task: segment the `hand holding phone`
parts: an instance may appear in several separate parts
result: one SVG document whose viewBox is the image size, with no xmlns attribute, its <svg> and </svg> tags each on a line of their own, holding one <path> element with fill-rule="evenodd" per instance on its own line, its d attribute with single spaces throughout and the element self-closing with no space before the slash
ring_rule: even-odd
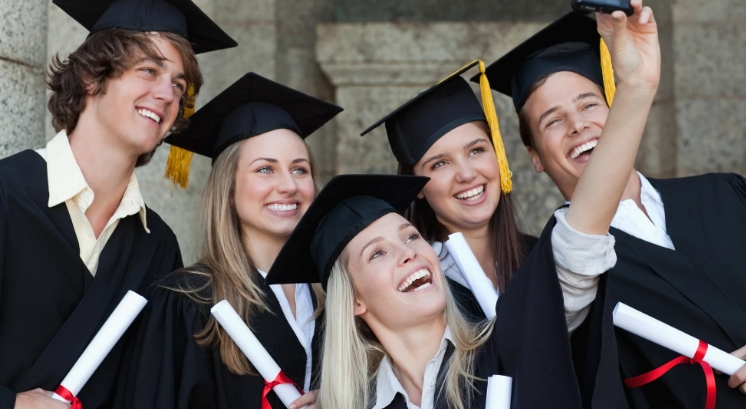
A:
<svg viewBox="0 0 746 409">
<path fill-rule="evenodd" d="M 574 10 L 581 12 L 596 12 L 610 14 L 616 11 L 623 11 L 628 16 L 635 14 L 630 0 L 572 0 L 572 6 Z"/>
<path fill-rule="evenodd" d="M 618 11 L 611 14 L 597 14 L 596 18 L 599 32 L 609 49 L 616 79 L 617 87 L 624 85 L 639 86 L 656 88 L 660 80 L 660 50 L 657 27 L 651 7 L 643 7 L 643 0 L 630 0 L 635 12 L 632 16 L 628 17 L 622 12 Z"/>
</svg>

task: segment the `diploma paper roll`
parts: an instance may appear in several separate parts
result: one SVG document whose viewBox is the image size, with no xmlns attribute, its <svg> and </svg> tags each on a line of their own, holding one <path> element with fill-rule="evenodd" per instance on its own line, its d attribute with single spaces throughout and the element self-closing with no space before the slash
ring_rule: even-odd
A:
<svg viewBox="0 0 746 409">
<path fill-rule="evenodd" d="M 465 239 L 461 233 L 449 234 L 449 240 L 444 243 L 449 253 L 454 260 L 483 311 L 488 319 L 492 318 L 496 315 L 495 308 L 498 295 L 492 283 L 485 274 Z"/>
<path fill-rule="evenodd" d="M 147 303 L 146 299 L 134 292 L 128 291 L 87 347 L 61 383 L 73 396 L 77 396 L 85 384 Z M 69 403 L 71 402 L 54 393 L 52 397 L 57 400 Z"/>
<path fill-rule="evenodd" d="M 259 373 L 267 382 L 273 382 L 281 371 L 279 367 L 249 328 L 229 303 L 227 300 L 223 300 L 214 306 L 211 310 L 212 314 L 226 331 L 246 356 Z M 302 396 L 294 384 L 280 384 L 273 388 L 274 391 L 286 407 Z"/>
<path fill-rule="evenodd" d="M 493 375 L 488 378 L 488 383 L 486 397 L 486 409 L 509 409 L 511 404 L 512 386 L 512 378 L 507 376 L 499 375 Z"/>
<path fill-rule="evenodd" d="M 622 303 L 617 303 L 613 313 L 613 320 L 615 325 L 621 328 L 691 359 L 695 354 L 699 345 L 699 340 L 658 320 Z M 713 368 L 730 376 L 744 366 L 746 362 L 709 344 L 703 360 Z"/>
</svg>

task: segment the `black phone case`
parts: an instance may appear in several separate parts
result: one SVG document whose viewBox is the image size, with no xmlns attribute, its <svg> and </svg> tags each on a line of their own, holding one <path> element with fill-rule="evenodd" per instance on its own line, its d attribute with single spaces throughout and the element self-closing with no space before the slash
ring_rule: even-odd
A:
<svg viewBox="0 0 746 409">
<path fill-rule="evenodd" d="M 592 12 L 598 12 L 608 14 L 618 10 L 625 12 L 626 16 L 631 16 L 634 12 L 634 10 L 630 4 L 630 0 L 613 0 L 609 1 L 587 0 L 572 0 L 572 6 L 574 10 L 585 13 Z"/>
</svg>

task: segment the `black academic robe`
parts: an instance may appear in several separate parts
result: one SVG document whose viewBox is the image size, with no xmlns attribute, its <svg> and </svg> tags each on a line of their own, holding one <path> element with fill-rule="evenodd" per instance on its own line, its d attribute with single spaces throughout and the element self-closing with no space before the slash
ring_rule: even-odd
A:
<svg viewBox="0 0 746 409">
<path fill-rule="evenodd" d="M 485 408 L 487 377 L 498 374 L 513 377 L 511 409 L 544 409 L 548 408 L 569 409 L 584 408 L 605 409 L 626 408 L 626 403 L 616 364 L 616 346 L 613 341 L 613 328 L 607 327 L 602 331 L 599 325 L 593 326 L 585 335 L 595 340 L 602 339 L 607 343 L 598 342 L 592 345 L 582 367 L 593 374 L 576 373 L 564 312 L 563 296 L 557 275 L 551 245 L 551 232 L 556 222 L 553 217 L 545 228 L 537 243 L 522 267 L 516 272 L 506 290 L 499 298 L 496 305 L 496 321 L 491 337 L 479 350 L 475 359 L 474 375 L 485 381 L 475 381 L 476 391 L 470 407 L 476 409 Z M 398 395 L 388 408 L 395 409 L 407 409 L 402 395 Z M 596 300 L 602 305 L 607 304 L 605 283 L 601 283 Z M 441 391 L 434 405 L 435 409 L 446 409 L 447 405 Z M 445 366 L 441 366 L 439 379 L 443 378 Z M 587 379 L 603 381 L 588 383 Z"/>
<path fill-rule="evenodd" d="M 458 307 L 465 316 L 470 320 L 475 322 L 487 319 L 484 312 L 470 289 L 447 277 L 447 282 Z M 528 255 L 532 251 L 538 240 L 535 236 L 522 234 L 524 250 L 524 254 Z M 443 257 L 448 253 L 443 245 L 440 257 L 442 262 Z M 446 268 L 449 266 L 442 266 Z"/>
<path fill-rule="evenodd" d="M 179 248 L 174 234 L 155 212 L 147 208 L 147 224 L 151 234 L 145 232 L 139 214 L 121 220 L 101 253 L 95 280 L 79 256 L 79 246 L 66 205 L 62 203 L 49 209 L 46 161 L 34 151 L 25 151 L 0 161 L 0 409 L 13 408 L 16 393 L 38 388 L 54 391 L 99 329 L 128 290 L 143 294 L 152 283 L 182 265 Z M 128 331 L 107 357 L 80 393 L 79 397 L 87 409 L 109 406 L 116 375 L 120 365 L 125 340 L 132 331 Z"/>
<path fill-rule="evenodd" d="M 609 276 L 612 300 L 624 303 L 729 353 L 746 345 L 746 179 L 734 174 L 709 174 L 695 177 L 649 181 L 660 193 L 664 205 L 667 231 L 675 247 L 674 251 L 641 240 L 616 229 L 611 229 L 616 241 L 618 261 Z M 634 408 L 681 408 L 702 409 L 705 403 L 705 378 L 700 365 L 679 365 L 651 384 L 626 391 Z M 675 358 L 678 354 L 619 329 L 615 329 L 619 351 L 619 367 L 624 378 L 645 373 Z M 716 375 L 717 393 L 717 408 L 746 408 L 746 396 L 727 386 L 728 375 Z"/>
<path fill-rule="evenodd" d="M 168 288 L 202 288 L 206 280 L 181 271 L 173 274 L 154 291 L 153 302 L 146 308 L 133 349 L 131 364 L 123 378 L 118 393 L 118 407 L 144 409 L 228 409 L 261 408 L 264 380 L 258 375 L 237 375 L 230 372 L 222 362 L 218 347 L 200 347 L 193 336 L 202 331 L 210 317 L 211 304 L 198 303 L 188 296 Z M 260 287 L 264 294 L 270 312 L 257 312 L 250 320 L 250 325 L 257 338 L 280 367 L 299 387 L 303 388 L 306 366 L 306 353 L 286 319 L 276 296 L 264 280 L 260 280 Z M 314 359 L 319 355 L 320 329 L 317 325 L 312 342 L 313 366 L 312 380 L 318 372 L 318 362 Z M 285 407 L 274 392 L 269 392 L 268 400 L 272 407 L 278 409 Z M 211 299 L 211 291 L 209 286 L 199 294 L 206 299 Z"/>
</svg>

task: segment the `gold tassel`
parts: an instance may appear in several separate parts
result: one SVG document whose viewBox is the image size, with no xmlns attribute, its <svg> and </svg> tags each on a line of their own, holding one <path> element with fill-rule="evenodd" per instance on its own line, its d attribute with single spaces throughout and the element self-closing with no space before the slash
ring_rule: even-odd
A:
<svg viewBox="0 0 746 409">
<path fill-rule="evenodd" d="M 183 189 L 187 188 L 189 180 L 190 166 L 193 155 L 193 152 L 184 149 L 173 145 L 171 145 L 167 161 L 166 168 L 165 177 L 170 180 L 171 185 L 176 184 L 180 185 Z M 183 117 L 187 119 L 193 115 L 195 111 L 194 107 L 188 108 L 185 107 L 183 111 Z M 187 91 L 188 96 L 193 98 L 195 93 L 193 85 L 190 84 Z"/>
<path fill-rule="evenodd" d="M 601 37 L 600 44 L 600 51 L 601 63 L 605 95 L 608 106 L 611 107 L 616 91 L 614 79 L 614 73 L 612 65 L 610 52 L 607 45 Z"/>
<path fill-rule="evenodd" d="M 500 180 L 501 190 L 506 194 L 512 192 L 512 173 L 509 168 L 505 149 L 499 126 L 498 119 L 496 112 L 488 79 L 485 73 L 485 65 L 480 59 L 478 62 L 481 75 L 480 78 L 480 88 L 484 112 L 491 132 L 491 136 L 498 162 L 500 174 Z"/>
</svg>

